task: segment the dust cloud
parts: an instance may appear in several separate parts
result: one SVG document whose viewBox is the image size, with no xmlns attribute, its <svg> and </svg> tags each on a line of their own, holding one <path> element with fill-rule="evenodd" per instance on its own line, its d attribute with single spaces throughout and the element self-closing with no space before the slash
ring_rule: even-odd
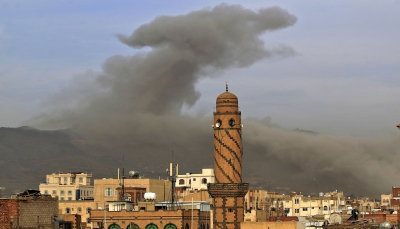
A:
<svg viewBox="0 0 400 229">
<path fill-rule="evenodd" d="M 82 138 L 90 139 L 102 143 L 111 158 L 114 155 L 123 155 L 136 166 L 141 166 L 147 171 L 158 173 L 172 160 L 180 163 L 181 173 L 188 172 L 198 173 L 202 167 L 211 167 L 213 160 L 212 131 L 211 127 L 212 117 L 184 115 L 181 111 L 183 106 L 193 106 L 202 94 L 194 88 L 196 83 L 203 78 L 218 77 L 223 70 L 248 67 L 257 61 L 266 58 L 280 58 L 295 55 L 295 51 L 291 48 L 283 45 L 273 49 L 266 49 L 260 35 L 293 26 L 298 21 L 296 17 L 280 7 L 271 7 L 253 11 L 238 5 L 221 4 L 213 8 L 207 8 L 177 16 L 161 16 L 139 27 L 130 35 L 117 35 L 119 41 L 135 49 L 146 49 L 131 56 L 112 56 L 104 62 L 101 73 L 90 72 L 79 75 L 49 101 L 54 107 L 53 112 L 36 117 L 29 121 L 29 125 L 44 128 L 70 128 Z M 339 190 L 361 194 L 379 195 L 383 190 L 390 190 L 391 185 L 399 180 L 396 176 L 399 172 L 395 162 L 399 159 L 399 136 L 389 139 L 360 139 L 349 137 L 340 138 L 299 131 L 285 130 L 265 119 L 246 119 L 243 132 L 244 144 L 244 181 L 249 181 L 252 186 L 266 188 L 272 190 L 313 192 Z M 215 93 L 216 98 L 223 90 L 225 85 L 221 85 L 221 91 Z M 162 163 L 166 164 L 160 167 L 154 166 Z M 239 98 L 239 103 L 246 103 Z"/>
</svg>

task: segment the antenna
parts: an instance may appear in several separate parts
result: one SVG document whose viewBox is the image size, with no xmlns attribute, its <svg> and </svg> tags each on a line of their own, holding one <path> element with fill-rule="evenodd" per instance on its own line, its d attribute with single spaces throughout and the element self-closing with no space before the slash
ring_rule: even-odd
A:
<svg viewBox="0 0 400 229">
<path fill-rule="evenodd" d="M 226 80 L 226 92 L 228 92 L 228 85 Z"/>
<path fill-rule="evenodd" d="M 175 198 L 175 187 L 176 177 L 178 174 L 178 164 L 176 164 L 170 163 L 170 165 L 169 169 L 167 169 L 168 174 L 171 179 L 171 204 L 172 208 L 174 206 Z"/>
</svg>

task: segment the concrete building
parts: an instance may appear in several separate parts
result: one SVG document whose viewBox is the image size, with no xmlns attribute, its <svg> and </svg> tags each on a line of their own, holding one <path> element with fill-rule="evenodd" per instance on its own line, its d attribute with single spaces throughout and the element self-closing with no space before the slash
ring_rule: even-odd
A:
<svg viewBox="0 0 400 229">
<path fill-rule="evenodd" d="M 393 195 L 391 194 L 382 194 L 381 197 L 380 207 L 382 208 L 389 209 L 390 207 L 390 200 L 393 199 Z"/>
<path fill-rule="evenodd" d="M 208 184 L 208 191 L 213 199 L 213 229 L 240 229 L 240 224 L 244 219 L 244 197 L 248 190 L 248 183 L 242 183 L 242 157 L 243 153 L 242 142 L 242 134 L 241 113 L 238 108 L 238 98 L 233 94 L 228 91 L 228 86 L 226 86 L 226 91 L 218 96 L 216 100 L 216 110 L 214 113 L 214 122 L 213 126 L 214 132 L 214 161 L 215 183 Z"/>
<path fill-rule="evenodd" d="M 58 215 L 58 200 L 49 196 L 36 196 L 32 197 L 0 198 L 0 229 L 21 228 L 31 228 L 54 229 L 55 219 L 54 217 Z"/>
<path fill-rule="evenodd" d="M 156 194 L 156 202 L 164 201 L 171 199 L 171 181 L 167 180 L 149 179 L 148 178 L 144 179 L 140 178 L 134 179 L 124 179 L 122 182 L 122 179 L 106 178 L 101 179 L 94 179 L 94 199 L 95 209 L 101 208 L 103 209 L 107 207 L 107 201 L 114 201 L 122 199 L 119 195 L 119 191 L 124 183 L 124 190 L 129 190 L 133 188 L 145 188 L 140 190 L 139 189 L 135 196 L 130 196 L 132 202 L 137 202 L 142 201 L 146 192 L 152 192 Z"/>
<path fill-rule="evenodd" d="M 177 175 L 176 178 L 176 182 L 175 187 L 180 188 L 184 188 L 187 190 L 196 190 L 207 189 L 207 184 L 209 183 L 213 183 L 215 182 L 214 169 L 208 168 L 203 168 L 201 174 L 197 174 L 187 173 L 184 175 Z"/>
<path fill-rule="evenodd" d="M 93 228 L 100 228 L 119 229 L 123 228 L 132 229 L 200 229 L 206 229 L 210 228 L 210 218 L 209 203 L 205 203 L 208 208 L 204 206 L 202 202 L 192 203 L 189 202 L 185 204 L 181 203 L 178 205 L 172 205 L 168 202 L 156 203 L 152 201 L 148 202 L 140 202 L 136 205 L 129 201 L 107 201 L 108 209 L 96 210 L 91 211 L 91 217 L 90 217 Z"/>
<path fill-rule="evenodd" d="M 74 172 L 70 172 L 68 173 L 54 173 L 46 175 L 46 183 L 42 183 L 39 185 L 39 189 L 42 194 L 49 195 L 53 197 L 57 197 L 61 201 L 73 201 L 78 200 L 93 199 L 94 195 L 94 189 L 91 183 L 92 173 Z"/>
</svg>

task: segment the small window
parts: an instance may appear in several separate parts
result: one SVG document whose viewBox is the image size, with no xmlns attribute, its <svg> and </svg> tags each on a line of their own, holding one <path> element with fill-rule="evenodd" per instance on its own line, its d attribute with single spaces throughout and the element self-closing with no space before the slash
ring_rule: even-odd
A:
<svg viewBox="0 0 400 229">
<path fill-rule="evenodd" d="M 205 178 L 202 179 L 202 184 L 207 184 L 207 179 Z"/>
<path fill-rule="evenodd" d="M 57 191 L 56 190 L 52 190 L 52 194 L 55 195 L 57 194 Z"/>
<path fill-rule="evenodd" d="M 66 210 L 66 214 L 70 214 L 71 213 L 70 208 L 67 207 Z"/>
<path fill-rule="evenodd" d="M 105 196 L 112 196 L 112 189 L 110 188 L 106 188 L 105 191 Z"/>
<path fill-rule="evenodd" d="M 64 195 L 65 191 L 63 190 L 61 190 L 60 193 L 62 195 Z"/>
<path fill-rule="evenodd" d="M 193 178 L 193 181 L 196 181 L 196 178 Z"/>
<path fill-rule="evenodd" d="M 68 178 L 66 177 L 64 177 L 64 182 L 67 182 L 68 180 Z"/>
<path fill-rule="evenodd" d="M 172 224 L 173 223 L 169 223 L 165 225 L 164 229 L 177 229 L 176 225 Z"/>
<path fill-rule="evenodd" d="M 63 201 L 64 199 L 64 197 L 60 197 L 60 200 Z"/>
<path fill-rule="evenodd" d="M 72 197 L 68 197 L 68 200 L 71 201 L 72 199 Z"/>
<path fill-rule="evenodd" d="M 86 209 L 86 213 L 89 214 L 90 214 L 91 210 L 91 208 L 89 207 Z"/>
<path fill-rule="evenodd" d="M 180 179 L 179 181 L 179 185 L 184 185 L 185 184 L 185 180 L 184 179 Z"/>
<path fill-rule="evenodd" d="M 48 194 L 48 190 L 44 190 L 44 194 Z"/>
<path fill-rule="evenodd" d="M 299 199 L 295 199 L 295 204 L 299 204 Z"/>
<path fill-rule="evenodd" d="M 158 229 L 157 225 L 156 225 L 152 223 L 148 224 L 145 228 L 146 229 Z"/>
<path fill-rule="evenodd" d="M 72 190 L 68 190 L 68 195 L 72 195 Z"/>
<path fill-rule="evenodd" d="M 328 210 L 328 207 L 326 206 L 324 206 L 324 211 Z"/>
<path fill-rule="evenodd" d="M 81 213 L 81 207 L 78 207 L 77 210 L 78 213 Z"/>
<path fill-rule="evenodd" d="M 303 208 L 303 211 L 308 211 L 308 208 Z"/>
<path fill-rule="evenodd" d="M 114 223 L 112 224 L 107 228 L 112 229 L 120 229 L 120 226 Z"/>
<path fill-rule="evenodd" d="M 228 212 L 233 212 L 233 209 L 232 208 L 228 208 Z"/>
<path fill-rule="evenodd" d="M 295 213 L 299 213 L 299 209 L 295 209 Z"/>
<path fill-rule="evenodd" d="M 79 183 L 83 183 L 83 177 L 79 177 Z"/>
</svg>

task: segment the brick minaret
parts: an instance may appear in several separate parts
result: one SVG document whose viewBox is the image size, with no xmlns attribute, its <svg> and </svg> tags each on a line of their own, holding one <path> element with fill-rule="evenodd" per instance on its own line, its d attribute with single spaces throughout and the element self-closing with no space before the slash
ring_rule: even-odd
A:
<svg viewBox="0 0 400 229">
<path fill-rule="evenodd" d="M 215 183 L 208 186 L 209 193 L 213 198 L 213 221 L 214 229 L 240 229 L 240 224 L 244 219 L 244 197 L 248 190 L 248 183 L 242 183 L 242 155 L 243 153 L 241 131 L 241 113 L 238 108 L 238 100 L 236 96 L 228 91 L 228 86 L 225 92 L 218 96 L 216 102 L 216 112 L 214 112 L 214 161 Z"/>
</svg>

